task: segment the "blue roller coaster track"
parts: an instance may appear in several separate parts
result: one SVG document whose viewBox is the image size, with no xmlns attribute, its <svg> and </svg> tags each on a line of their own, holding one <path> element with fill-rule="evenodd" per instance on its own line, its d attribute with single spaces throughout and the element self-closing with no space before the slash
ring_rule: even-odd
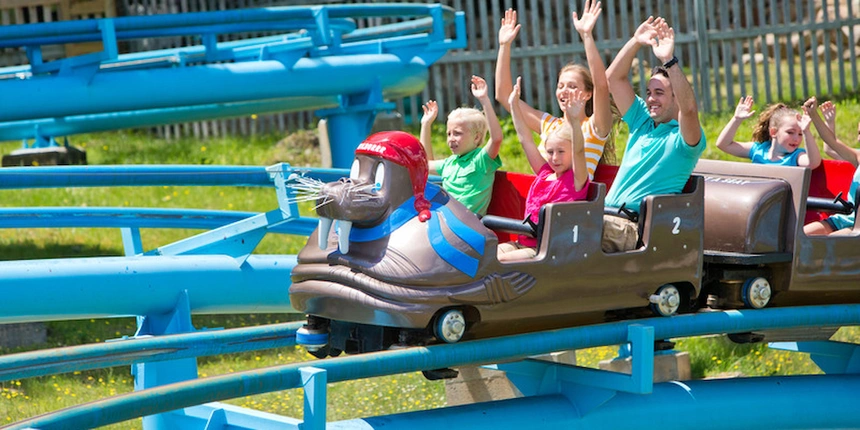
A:
<svg viewBox="0 0 860 430">
<path fill-rule="evenodd" d="M 144 428 L 256 429 L 275 428 L 313 429 L 534 428 L 690 428 L 762 427 L 789 428 L 859 428 L 860 354 L 856 345 L 827 341 L 789 342 L 770 346 L 809 354 L 825 375 L 653 383 L 654 340 L 778 329 L 800 329 L 860 324 L 860 305 L 834 305 L 714 312 L 621 322 L 335 358 L 197 379 L 196 357 L 296 345 L 297 323 L 234 329 L 197 331 L 190 322 L 192 313 L 292 312 L 288 294 L 295 255 L 253 255 L 256 245 L 269 233 L 308 236 L 317 220 L 300 214 L 294 199 L 296 175 L 328 182 L 347 175 L 355 146 L 368 134 L 375 113 L 390 106 L 384 99 L 416 93 L 425 84 L 428 67 L 450 49 L 464 45 L 464 16 L 440 5 L 378 4 L 278 8 L 8 26 L 0 29 L 0 47 L 26 47 L 30 65 L 0 69 L 0 93 L 16 103 L 0 104 L 0 140 L 19 139 L 49 146 L 55 137 L 78 133 L 278 111 L 313 109 L 330 120 L 335 169 L 295 168 L 285 164 L 270 166 L 83 166 L 0 169 L 0 189 L 184 185 L 274 188 L 280 206 L 266 213 L 152 208 L 0 208 L 0 228 L 108 227 L 121 229 L 126 256 L 0 262 L 0 323 L 10 323 L 137 315 L 139 328 L 135 336 L 105 343 L 0 356 L 0 382 L 130 364 L 135 377 L 135 392 L 69 408 L 11 424 L 8 428 L 68 429 L 97 427 L 144 416 Z M 327 423 L 326 383 L 475 364 L 504 370 L 523 395 L 519 399 Z M 530 359 L 548 352 L 620 344 L 632 345 L 633 371 L 628 375 Z M 277 416 L 217 402 L 242 396 L 301 388 L 305 399 L 303 419 Z M 119 40 L 169 35 L 200 36 L 200 46 L 119 55 Z M 104 52 L 48 62 L 41 61 L 41 45 L 101 40 Z M 158 248 L 143 249 L 140 228 L 194 228 L 208 231 Z M 219 34 L 266 31 L 284 34 L 231 42 L 218 42 Z M 392 23 L 357 29 L 356 18 L 389 18 Z"/>
</svg>

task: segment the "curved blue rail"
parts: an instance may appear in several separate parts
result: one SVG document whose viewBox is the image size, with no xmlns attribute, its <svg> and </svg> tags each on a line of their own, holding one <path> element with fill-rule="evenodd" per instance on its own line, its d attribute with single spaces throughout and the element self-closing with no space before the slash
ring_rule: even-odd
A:
<svg viewBox="0 0 860 430">
<path fill-rule="evenodd" d="M 456 14 L 453 9 L 436 5 L 405 4 L 359 4 L 328 6 L 273 7 L 260 9 L 245 9 L 226 11 L 161 15 L 146 17 L 128 17 L 110 18 L 118 40 L 175 35 L 185 35 L 217 32 L 268 31 L 299 21 L 303 26 L 292 28 L 302 28 L 312 22 L 320 38 L 330 39 L 331 35 L 323 34 L 339 28 L 331 28 L 330 19 L 348 19 L 378 17 L 407 18 L 433 16 L 452 23 Z M 102 39 L 104 20 L 85 20 L 5 26 L 0 38 L 0 47 L 17 47 L 36 39 L 41 44 L 58 44 L 87 41 L 98 41 Z M 350 24 L 339 30 L 346 32 L 355 29 L 355 24 L 347 20 Z M 394 26 L 398 33 L 402 31 L 402 23 Z M 241 30 L 234 30 L 231 26 L 238 26 Z M 417 28 L 425 28 L 426 24 Z"/>
<path fill-rule="evenodd" d="M 120 208 L 19 207 L 21 208 L 0 208 L 0 228 L 58 228 L 81 227 L 106 228 L 171 228 L 194 229 L 213 229 L 243 220 L 260 214 L 251 212 L 182 209 Z M 301 217 L 266 230 L 270 233 L 286 234 L 306 236 L 310 235 L 318 223 L 317 218 Z"/>
<path fill-rule="evenodd" d="M 0 68 L 0 75 L 16 79 L 0 79 L 0 94 L 17 101 L 14 106 L 0 105 L 0 140 L 35 139 L 34 147 L 53 146 L 55 136 L 113 129 L 148 126 L 260 113 L 317 110 L 317 115 L 328 119 L 334 166 L 348 167 L 354 147 L 369 133 L 376 112 L 393 108 L 391 101 L 417 93 L 427 84 L 428 68 L 450 49 L 465 47 L 465 16 L 446 6 L 427 4 L 364 4 L 253 9 L 115 18 L 6 26 L 0 34 L 0 47 L 26 47 L 30 65 Z M 169 36 L 200 36 L 202 43 L 198 46 L 119 55 L 118 42 L 131 39 Z M 43 63 L 40 46 L 101 40 L 105 50 L 101 52 Z M 218 43 L 220 35 L 251 32 L 286 32 L 282 35 Z M 385 23 L 357 30 L 355 19 L 372 18 Z M 454 39 L 446 36 L 453 26 Z"/>
<path fill-rule="evenodd" d="M 303 323 L 284 323 L 253 327 L 206 331 L 157 337 L 144 337 L 117 339 L 107 343 L 60 348 L 0 356 L 0 381 L 111 367 L 141 363 L 162 361 L 283 347 L 295 346 L 295 333 Z"/>
<path fill-rule="evenodd" d="M 279 366 L 167 385 L 98 401 L 52 413 L 17 423 L 11 428 L 91 428 L 209 402 L 299 387 L 303 385 L 302 369 L 311 366 L 325 371 L 328 382 L 333 382 L 432 369 L 518 360 L 547 352 L 627 343 L 630 324 L 653 329 L 653 338 L 664 339 L 720 333 L 733 333 L 759 330 L 860 324 L 860 305 L 832 305 L 773 309 L 716 312 L 639 320 L 634 323 L 627 321 L 451 344 L 418 347 Z M 857 377 L 849 381 L 854 388 L 860 381 Z"/>
<path fill-rule="evenodd" d="M 279 172 L 289 175 L 296 174 L 326 182 L 333 181 L 348 175 L 348 169 L 337 169 L 290 167 L 286 165 L 273 169 L 262 166 L 164 165 L 93 165 L 85 166 L 10 167 L 0 169 L 0 189 L 134 186 L 240 186 L 275 187 L 270 173 Z"/>
<path fill-rule="evenodd" d="M 188 295 L 188 311 L 193 314 L 294 312 L 290 305 L 288 291 L 290 284 L 289 276 L 296 263 L 295 255 L 252 255 L 242 260 L 226 255 L 174 255 L 168 256 L 107 257 L 14 261 L 0 262 L 0 293 L 4 298 L 0 303 L 0 323 L 11 323 L 142 315 L 158 315 L 171 312 L 182 294 Z"/>
</svg>

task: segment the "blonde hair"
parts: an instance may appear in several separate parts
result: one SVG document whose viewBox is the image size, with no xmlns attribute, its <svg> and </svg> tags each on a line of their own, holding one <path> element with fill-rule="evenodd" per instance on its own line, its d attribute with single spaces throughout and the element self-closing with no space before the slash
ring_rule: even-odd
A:
<svg viewBox="0 0 860 430">
<path fill-rule="evenodd" d="M 447 119 L 449 121 L 455 120 L 462 121 L 466 126 L 472 136 L 478 138 L 478 146 L 482 145 L 487 140 L 488 128 L 488 122 L 483 112 L 477 109 L 471 108 L 457 108 L 450 112 Z"/>
<path fill-rule="evenodd" d="M 547 142 L 552 139 L 559 139 L 572 144 L 572 136 L 570 128 L 566 125 L 555 128 L 548 133 L 546 137 Z"/>
<path fill-rule="evenodd" d="M 782 103 L 777 103 L 766 108 L 760 115 L 758 121 L 754 127 L 752 137 L 755 142 L 765 142 L 771 140 L 770 128 L 778 128 L 787 117 L 796 118 L 799 113 L 795 110 L 790 108 L 786 105 Z"/>
</svg>

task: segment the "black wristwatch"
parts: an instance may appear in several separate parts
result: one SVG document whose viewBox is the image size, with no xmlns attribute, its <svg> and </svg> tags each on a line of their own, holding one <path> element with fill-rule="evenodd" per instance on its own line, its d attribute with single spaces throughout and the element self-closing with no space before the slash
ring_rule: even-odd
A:
<svg viewBox="0 0 860 430">
<path fill-rule="evenodd" d="M 667 62 L 663 64 L 663 68 L 668 70 L 671 67 L 675 65 L 679 62 L 679 58 L 678 60 L 677 56 L 673 56 L 673 58 Z"/>
</svg>

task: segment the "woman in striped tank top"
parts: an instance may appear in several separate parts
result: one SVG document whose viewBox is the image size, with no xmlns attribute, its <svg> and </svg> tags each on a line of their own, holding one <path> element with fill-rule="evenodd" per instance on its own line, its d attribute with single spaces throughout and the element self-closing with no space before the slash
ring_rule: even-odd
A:
<svg viewBox="0 0 860 430">
<path fill-rule="evenodd" d="M 579 113 L 576 118 L 556 117 L 527 105 L 523 100 L 518 101 L 525 121 L 529 129 L 540 134 L 539 150 L 546 158 L 545 145 L 546 138 L 556 130 L 564 127 L 566 122 L 580 124 L 585 141 L 586 160 L 589 179 L 593 179 L 595 169 L 602 156 L 605 161 L 614 162 L 614 150 L 611 143 L 607 145 L 613 125 L 613 116 L 605 70 L 605 66 L 595 43 L 592 32 L 602 10 L 601 3 L 586 0 L 581 18 L 574 11 L 572 17 L 574 27 L 582 38 L 588 63 L 588 68 L 572 63 L 565 66 L 559 73 L 556 94 L 557 101 L 560 107 L 565 105 L 567 96 L 574 89 L 585 92 L 590 96 L 584 110 Z M 496 99 L 508 112 L 512 110 L 505 95 L 511 94 L 512 84 L 510 61 L 512 43 L 520 30 L 516 11 L 509 9 L 505 13 L 499 32 L 499 50 L 495 73 Z"/>
</svg>

